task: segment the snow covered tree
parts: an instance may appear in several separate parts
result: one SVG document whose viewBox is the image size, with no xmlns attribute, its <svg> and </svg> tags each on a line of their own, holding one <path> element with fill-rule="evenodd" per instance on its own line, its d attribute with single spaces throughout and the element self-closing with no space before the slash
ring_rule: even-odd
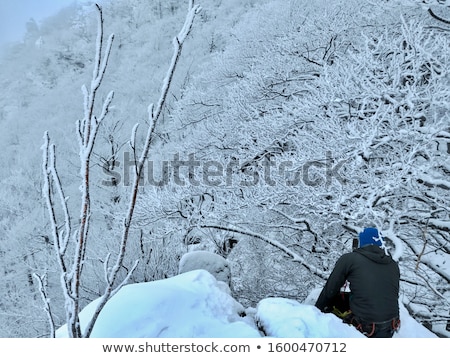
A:
<svg viewBox="0 0 450 358">
<path fill-rule="evenodd" d="M 450 217 L 448 210 L 449 191 L 448 172 L 449 113 L 448 100 L 450 93 L 447 85 L 448 61 L 441 50 L 448 45 L 448 37 L 428 30 L 422 23 L 402 23 L 400 33 L 387 32 L 376 37 L 368 37 L 364 46 L 351 51 L 345 58 L 339 58 L 320 78 L 311 90 L 312 96 L 307 99 L 312 110 L 304 111 L 317 121 L 324 121 L 330 126 L 329 135 L 324 138 L 329 143 L 333 137 L 345 144 L 339 152 L 338 157 L 345 161 L 342 172 L 345 183 L 337 201 L 332 199 L 333 209 L 326 210 L 332 215 L 340 215 L 345 227 L 356 232 L 354 224 L 375 223 L 392 243 L 394 257 L 400 260 L 404 271 L 403 278 L 404 301 L 417 317 L 424 316 L 423 309 L 427 307 L 428 319 L 439 326 L 448 319 L 448 304 L 445 296 L 449 283 L 449 275 L 440 269 L 448 257 L 449 232 L 448 227 Z M 319 138 L 324 133 L 323 129 L 313 134 Z"/>
<path fill-rule="evenodd" d="M 64 323 L 64 298 L 61 293 L 59 275 L 56 261 L 52 255 L 53 249 L 47 212 L 42 197 L 42 170 L 39 164 L 41 160 L 42 128 L 48 128 L 53 142 L 58 148 L 58 170 L 72 214 L 78 212 L 79 178 L 73 168 L 80 162 L 76 136 L 65 135 L 72 132 L 74 119 L 78 117 L 84 103 L 72 99 L 77 90 L 92 73 L 93 34 L 97 27 L 95 6 L 79 4 L 69 7 L 42 22 L 39 28 L 39 43 L 27 41 L 11 45 L 1 55 L 0 82 L 4 90 L 0 99 L 0 120 L 3 129 L 0 134 L 5 147 L 0 160 L 4 169 L 0 174 L 2 193 L 0 200 L 1 221 L 0 230 L 0 248 L 4 278 L 0 283 L 0 291 L 5 292 L 0 301 L 0 337 L 36 337 L 47 333 L 47 319 L 43 310 L 36 310 L 36 306 L 41 306 L 37 281 L 30 285 L 29 274 L 36 271 L 43 276 L 57 327 Z M 121 238 L 121 221 L 116 218 L 127 209 L 129 187 L 121 181 L 124 161 L 123 151 L 129 151 L 129 134 L 137 120 L 142 128 L 148 125 L 146 109 L 148 103 L 157 102 L 159 90 L 171 58 L 171 33 L 175 33 L 185 16 L 184 5 L 174 13 L 165 10 L 162 20 L 148 7 L 152 2 L 145 1 L 133 2 L 133 6 L 126 0 L 104 3 L 105 33 L 114 33 L 115 37 L 108 64 L 108 69 L 98 96 L 99 102 L 107 95 L 102 89 L 114 89 L 114 100 L 108 111 L 108 117 L 101 125 L 92 157 L 91 186 L 91 215 L 89 261 L 85 266 L 84 276 L 90 278 L 82 283 L 82 306 L 102 295 L 104 261 L 108 252 L 116 252 Z M 216 51 L 222 51 L 228 40 L 226 33 L 246 11 L 251 10 L 251 1 L 234 0 L 225 2 L 217 1 L 208 2 L 198 17 L 197 23 L 190 35 L 189 46 L 185 47 L 168 95 L 162 119 L 170 113 L 173 102 L 182 97 L 182 92 L 192 74 L 201 69 L 203 59 Z M 136 239 L 129 242 L 127 255 L 120 271 L 123 279 L 138 257 L 141 263 L 130 279 L 131 282 L 149 281 L 176 275 L 179 257 L 185 252 L 185 247 L 170 235 L 159 235 L 151 230 L 135 230 Z M 152 161 L 159 156 L 159 143 L 171 138 L 164 129 L 166 121 L 159 121 L 152 145 Z M 119 179 L 118 186 L 107 186 L 115 178 Z M 130 184 L 134 171 L 129 167 L 128 180 Z M 140 146 L 146 136 L 137 136 L 137 141 Z M 213 52 L 209 41 L 214 41 Z M 109 161 L 111 172 L 106 172 Z M 131 154 L 128 161 L 135 161 Z"/>
<path fill-rule="evenodd" d="M 137 198 L 144 165 L 149 153 L 155 127 L 163 111 L 171 82 L 185 40 L 191 29 L 195 15 L 200 9 L 190 0 L 188 13 L 183 28 L 173 41 L 174 53 L 161 90 L 161 95 L 155 108 L 149 105 L 149 126 L 144 144 L 138 159 L 130 195 L 129 205 L 124 217 L 122 237 L 114 265 L 110 266 L 110 252 L 104 262 L 105 288 L 98 305 L 91 319 L 85 327 L 81 327 L 79 315 L 82 300 L 80 287 L 83 277 L 84 267 L 87 261 L 88 242 L 90 238 L 91 212 L 91 159 L 96 139 L 102 122 L 108 113 L 113 96 L 111 91 L 105 98 L 99 115 L 95 115 L 97 93 L 105 75 L 114 36 L 110 36 L 105 48 L 103 44 L 103 14 L 100 6 L 96 5 L 98 12 L 98 27 L 93 76 L 90 88 L 83 86 L 84 104 L 84 118 L 77 122 L 77 133 L 80 152 L 81 200 L 81 210 L 78 227 L 73 229 L 72 220 L 67 203 L 68 199 L 64 192 L 56 164 L 55 145 L 51 144 L 48 132 L 44 135 L 43 158 L 44 186 L 43 191 L 50 217 L 55 254 L 59 265 L 62 289 L 64 294 L 67 327 L 70 337 L 89 337 L 97 318 L 107 301 L 126 283 L 138 264 L 138 259 L 123 280 L 119 276 L 126 252 Z M 44 286 L 43 276 L 35 275 L 39 282 L 46 312 L 51 326 L 51 336 L 55 336 L 55 330 L 53 317 Z M 130 143 L 134 153 L 138 153 L 136 138 L 137 125 L 135 126 Z M 58 213 L 58 200 L 61 213 Z"/>
<path fill-rule="evenodd" d="M 448 25 L 428 12 L 446 20 L 447 5 L 441 0 L 347 1 L 216 0 L 205 3 L 172 81 L 163 112 L 153 131 L 150 155 L 142 168 L 138 195 L 125 255 L 116 279 L 117 287 L 128 275 L 130 282 L 152 281 L 176 275 L 179 259 L 187 251 L 208 250 L 227 257 L 231 267 L 233 294 L 244 304 L 254 306 L 264 297 L 277 295 L 302 301 L 314 287 L 322 285 L 338 256 L 349 250 L 358 230 L 368 224 L 377 226 L 385 236 L 392 253 L 399 259 L 402 270 L 402 300 L 415 317 L 444 336 L 448 310 L 448 92 L 448 65 L 444 50 L 448 45 Z M 68 99 L 92 72 L 92 34 L 97 26 L 94 7 L 79 4 L 42 23 L 33 39 L 11 47 L 2 58 L 0 84 L 4 90 L 0 102 L 1 141 L 5 145 L 0 176 L 0 255 L 4 280 L 0 281 L 0 336 L 42 336 L 50 316 L 35 308 L 43 297 L 57 327 L 64 323 L 64 297 L 60 294 L 60 279 L 47 211 L 42 202 L 39 148 L 42 144 L 42 128 L 48 128 L 57 149 L 57 168 L 70 214 L 79 211 L 79 177 L 72 169 L 80 163 L 76 136 L 67 136 L 83 104 Z M 105 33 L 115 33 L 107 71 L 98 93 L 94 114 L 100 113 L 108 94 L 103 89 L 114 88 L 114 100 L 99 128 L 90 162 L 90 226 L 79 296 L 80 307 L 105 294 L 105 267 L 115 258 L 123 238 L 123 213 L 127 212 L 139 158 L 147 136 L 132 126 L 146 127 L 152 120 L 146 117 L 147 103 L 157 102 L 171 54 L 170 37 L 186 14 L 173 2 L 116 0 L 104 4 Z M 58 230 L 64 229 L 64 216 L 58 204 L 65 202 L 55 195 Z M 78 215 L 70 215 L 74 235 L 79 227 Z M 31 272 L 38 272 L 42 282 L 30 280 Z M 65 257 L 70 261 L 73 245 Z M 141 263 L 133 270 L 137 258 Z"/>
<path fill-rule="evenodd" d="M 142 203 L 143 216 L 173 220 L 181 229 L 180 238 L 201 247 L 196 238 L 214 241 L 214 231 L 233 233 L 241 242 L 235 248 L 243 253 L 244 243 L 249 237 L 265 244 L 266 258 L 271 260 L 270 270 L 263 270 L 265 279 L 271 275 L 290 284 L 277 292 L 287 293 L 297 286 L 304 288 L 303 293 L 295 293 L 299 299 L 324 279 L 338 257 L 351 248 L 351 241 L 365 225 L 375 225 L 383 232 L 394 257 L 400 261 L 405 273 L 402 279 L 403 299 L 416 317 L 428 316 L 436 328 L 448 319 L 448 274 L 440 268 L 448 258 L 448 115 L 448 61 L 441 49 L 449 46 L 446 33 L 434 31 L 415 8 L 402 9 L 391 4 L 383 6 L 367 2 L 333 2 L 315 2 L 307 16 L 303 15 L 306 4 L 298 1 L 280 9 L 273 2 L 235 30 L 236 46 L 215 59 L 210 71 L 197 80 L 173 114 L 175 121 L 167 130 L 180 136 L 179 145 L 171 148 L 177 156 L 171 163 L 184 166 L 173 181 L 155 191 L 160 195 L 159 207 L 154 201 Z M 245 277 L 261 277 L 255 263 L 253 274 L 245 270 Z M 297 263 L 297 271 L 287 269 L 286 261 Z M 264 263 L 249 256 L 255 251 L 246 251 L 250 262 Z M 241 256 L 236 262 L 246 262 Z"/>
</svg>

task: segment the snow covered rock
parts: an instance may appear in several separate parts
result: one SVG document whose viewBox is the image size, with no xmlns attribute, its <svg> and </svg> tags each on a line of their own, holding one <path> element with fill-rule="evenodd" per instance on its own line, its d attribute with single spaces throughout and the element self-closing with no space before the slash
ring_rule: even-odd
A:
<svg viewBox="0 0 450 358">
<path fill-rule="evenodd" d="M 365 337 L 355 329 L 344 323 L 334 315 L 321 313 L 314 305 L 302 303 L 287 298 L 267 298 L 260 301 L 256 308 L 246 308 L 244 317 L 244 308 L 224 290 L 224 283 L 215 279 L 213 275 L 204 270 L 195 270 L 163 280 L 124 286 L 106 305 L 100 314 L 92 333 L 92 337 L 118 338 L 257 338 L 262 336 L 258 326 L 268 337 L 283 338 L 340 338 Z M 411 317 L 402 304 L 400 310 L 402 326 L 399 332 L 393 338 L 437 337 Z M 80 314 L 81 329 L 84 330 L 98 303 L 97 299 L 84 308 Z M 57 330 L 56 337 L 67 337 L 67 327 L 64 326 Z"/>
<path fill-rule="evenodd" d="M 261 330 L 269 337 L 286 338 L 340 338 L 345 337 L 350 338 L 365 337 L 354 328 L 348 325 L 343 323 L 341 319 L 332 314 L 324 314 L 313 305 L 302 304 L 294 300 L 283 298 L 267 298 L 260 301 L 257 306 L 256 319 Z"/>
<path fill-rule="evenodd" d="M 207 271 L 213 275 L 217 280 L 224 282 L 229 286 L 231 282 L 231 272 L 229 264 L 227 260 L 221 256 L 217 254 L 211 252 L 205 251 L 192 251 L 184 254 L 180 260 L 179 265 L 179 274 L 199 269 L 203 269 Z"/>
<path fill-rule="evenodd" d="M 195 337 L 202 338 L 213 337 L 224 338 L 247 337 L 253 338 L 261 336 L 253 321 L 247 317 L 241 317 L 245 309 L 223 289 L 221 284 L 211 274 L 204 270 L 195 270 L 168 279 L 144 283 L 126 285 L 107 303 L 100 314 L 90 337 L 111 338 L 190 338 Z M 99 300 L 95 300 L 85 307 L 80 314 L 81 325 L 83 330 L 95 310 Z M 57 332 L 57 337 L 67 337 L 67 326 L 62 326 Z"/>
</svg>

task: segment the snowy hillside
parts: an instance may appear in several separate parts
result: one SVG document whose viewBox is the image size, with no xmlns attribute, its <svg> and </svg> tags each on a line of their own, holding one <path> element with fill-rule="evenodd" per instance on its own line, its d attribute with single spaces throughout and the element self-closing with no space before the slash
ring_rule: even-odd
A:
<svg viewBox="0 0 450 358">
<path fill-rule="evenodd" d="M 448 1 L 428 0 L 226 0 L 103 0 L 98 3 L 78 1 L 41 23 L 30 20 L 23 40 L 0 49 L 0 167 L 0 337 L 46 337 L 67 323 L 73 336 L 82 336 L 78 320 L 84 328 L 90 316 L 100 314 L 92 336 L 199 337 L 335 337 L 360 335 L 331 316 L 320 313 L 312 305 L 317 289 L 322 287 L 339 257 L 352 249 L 352 241 L 364 227 L 377 227 L 400 268 L 400 301 L 403 325 L 397 337 L 450 337 L 450 57 L 450 9 Z M 183 254 L 204 250 L 223 258 L 228 288 L 202 270 L 178 274 Z M 59 329 L 58 336 L 65 336 L 67 329 Z"/>
</svg>

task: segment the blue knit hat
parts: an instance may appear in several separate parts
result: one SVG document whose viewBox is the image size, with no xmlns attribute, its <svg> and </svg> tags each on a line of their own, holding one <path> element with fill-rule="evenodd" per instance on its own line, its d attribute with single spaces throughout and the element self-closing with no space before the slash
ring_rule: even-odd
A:
<svg viewBox="0 0 450 358">
<path fill-rule="evenodd" d="M 359 247 L 363 247 L 369 245 L 375 245 L 381 247 L 383 244 L 381 237 L 381 236 L 376 228 L 366 228 L 360 233 L 359 234 Z"/>
</svg>

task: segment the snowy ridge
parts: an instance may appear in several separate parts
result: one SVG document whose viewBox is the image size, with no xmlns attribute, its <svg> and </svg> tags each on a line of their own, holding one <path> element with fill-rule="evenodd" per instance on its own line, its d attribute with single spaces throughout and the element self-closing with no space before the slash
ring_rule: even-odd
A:
<svg viewBox="0 0 450 358">
<path fill-rule="evenodd" d="M 352 327 L 345 324 L 333 314 L 323 314 L 311 304 L 318 292 L 312 292 L 305 303 L 283 298 L 267 298 L 262 300 L 255 309 L 246 309 L 229 295 L 229 289 L 205 270 L 195 270 L 163 280 L 124 286 L 107 304 L 102 311 L 92 332 L 92 338 L 248 338 L 255 338 L 265 336 L 283 338 L 366 338 Z M 402 327 L 394 337 L 399 338 L 432 338 L 436 336 L 410 317 L 405 308 L 401 306 Z M 80 314 L 82 329 L 89 320 L 99 300 L 94 300 Z M 67 337 L 66 325 L 56 331 L 58 339 Z"/>
</svg>

